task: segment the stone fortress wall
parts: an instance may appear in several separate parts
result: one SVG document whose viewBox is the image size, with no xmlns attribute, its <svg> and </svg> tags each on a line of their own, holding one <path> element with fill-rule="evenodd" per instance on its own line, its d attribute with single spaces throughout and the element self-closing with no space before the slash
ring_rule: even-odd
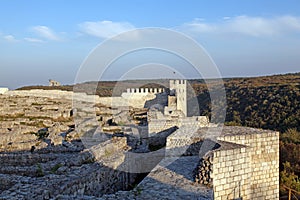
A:
<svg viewBox="0 0 300 200">
<path fill-rule="evenodd" d="M 34 89 L 32 90 L 16 90 L 8 91 L 4 93 L 5 95 L 18 96 L 28 96 L 39 97 L 54 98 L 58 98 L 72 100 L 74 99 L 80 101 L 100 103 L 106 106 L 113 107 L 119 106 L 120 107 L 124 106 L 128 106 L 139 108 L 144 108 L 145 102 L 156 98 L 156 95 L 160 93 L 164 93 L 164 88 L 129 88 L 126 92 L 122 93 L 121 97 L 100 97 L 97 95 L 88 95 L 85 93 L 74 93 L 73 91 L 51 90 Z"/>
<path fill-rule="evenodd" d="M 100 199 L 148 199 L 152 198 L 157 199 L 180 199 L 221 200 L 232 199 L 241 200 L 264 199 L 273 200 L 279 198 L 279 132 L 243 127 L 223 127 L 222 132 L 213 136 L 208 137 L 207 132 L 208 128 L 201 128 L 198 130 L 192 127 L 187 126 L 183 126 L 167 137 L 165 157 L 161 161 L 133 191 L 120 191 L 112 195 L 105 195 Z"/>
<path fill-rule="evenodd" d="M 214 152 L 215 173 L 214 178 L 221 181 L 215 181 L 214 187 L 216 196 L 220 196 L 222 198 L 226 195 L 231 194 L 231 196 L 236 197 L 238 191 L 243 197 L 243 199 L 279 199 L 279 132 L 246 128 L 236 127 L 234 131 L 228 132 L 218 138 L 219 140 L 243 145 L 246 147 L 237 148 L 230 150 L 222 150 L 218 152 Z M 243 186 L 242 188 L 238 188 L 239 184 Z M 229 193 L 230 190 L 234 192 Z"/>
<path fill-rule="evenodd" d="M 122 103 L 120 102 L 123 106 L 125 101 L 125 105 L 134 107 L 143 108 L 146 106 L 146 102 L 153 100 L 158 98 L 159 95 L 165 94 L 165 92 L 166 92 L 164 88 L 127 88 L 127 91 L 123 93 L 122 92 L 121 99 Z M 115 105 L 119 105 L 118 102 L 114 101 L 119 97 L 112 97 L 112 103 Z M 162 102 L 157 102 L 160 103 Z"/>
<path fill-rule="evenodd" d="M 123 93 L 124 95 L 129 94 L 143 94 L 147 93 L 145 94 L 152 93 L 161 93 L 165 92 L 165 89 L 163 88 L 127 88 L 127 89 L 126 93 Z"/>
<path fill-rule="evenodd" d="M 191 150 L 182 151 L 182 148 L 186 148 L 192 144 L 199 145 L 201 155 L 205 157 L 211 157 L 212 167 L 197 171 L 202 174 L 195 177 L 201 177 L 205 180 L 197 180 L 196 182 L 211 184 L 214 195 L 213 199 L 241 199 L 245 200 L 258 199 L 279 199 L 279 132 L 243 127 L 224 127 L 220 135 L 215 137 L 216 148 L 213 151 L 211 146 L 205 150 L 205 146 L 201 149 L 207 133 L 208 128 L 201 128 L 194 134 L 193 130 L 184 132 L 185 128 L 179 129 L 167 138 L 167 149 L 173 150 L 172 154 L 178 155 Z M 207 180 L 205 174 L 209 174 L 212 184 Z M 212 142 L 210 140 L 206 145 Z"/>
<path fill-rule="evenodd" d="M 167 109 L 167 113 L 160 110 L 150 110 L 148 113 L 148 127 L 149 135 L 154 134 L 172 127 L 177 126 L 179 129 L 167 137 L 165 158 L 161 162 L 136 188 L 142 188 L 142 192 L 136 189 L 131 192 L 121 192 L 112 196 L 116 199 L 124 199 L 131 195 L 145 197 L 150 194 L 154 197 L 162 198 L 164 194 L 160 194 L 159 191 L 168 191 L 167 195 L 175 195 L 174 198 L 191 196 L 191 198 L 197 197 L 197 199 L 241 199 L 245 200 L 250 199 L 279 199 L 279 132 L 242 127 L 224 127 L 221 133 L 217 135 L 207 137 L 207 127 L 210 126 L 207 116 L 197 116 L 187 117 L 186 113 L 187 107 L 186 100 L 186 81 L 180 80 L 171 81 L 170 82 L 170 101 Z M 4 95 L 34 96 L 53 98 L 60 98 L 71 99 L 75 96 L 77 100 L 99 103 L 109 106 L 115 105 L 120 106 L 144 107 L 146 101 L 150 101 L 156 98 L 158 94 L 165 93 L 164 89 L 146 89 L 130 88 L 120 97 L 101 97 L 94 95 L 87 95 L 84 93 L 76 93 L 65 91 L 50 90 L 8 91 Z M 170 166 L 164 167 L 163 162 L 176 157 L 182 156 Z M 195 172 L 198 174 L 196 182 L 202 184 L 194 185 L 195 180 L 191 180 L 191 174 L 194 169 L 202 169 Z M 170 184 L 181 190 L 169 191 Z M 209 160 L 210 166 L 205 166 L 201 160 Z M 79 186 L 76 190 L 78 194 L 82 193 Z M 171 174 L 169 181 L 164 175 Z M 209 148 L 204 148 L 207 143 Z M 199 164 L 198 168 L 196 168 L 197 161 Z M 199 150 L 205 150 L 200 154 Z M 209 188 L 202 186 L 204 185 L 209 186 Z M 175 98 L 172 97 L 174 91 Z M 160 188 L 158 192 L 156 188 Z"/>
</svg>

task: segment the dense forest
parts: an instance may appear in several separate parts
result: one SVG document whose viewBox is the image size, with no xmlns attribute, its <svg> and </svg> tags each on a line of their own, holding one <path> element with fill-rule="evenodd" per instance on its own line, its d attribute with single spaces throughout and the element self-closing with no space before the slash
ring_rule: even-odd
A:
<svg viewBox="0 0 300 200">
<path fill-rule="evenodd" d="M 296 129 L 300 132 L 300 73 L 292 74 L 271 76 L 250 78 L 237 78 L 225 79 L 224 82 L 226 93 L 227 108 L 226 117 L 226 125 L 236 125 L 253 127 L 267 129 L 276 130 L 281 132 L 285 132 L 289 129 Z M 197 95 L 201 115 L 210 115 L 210 96 L 205 83 L 193 80 L 190 81 L 193 88 Z"/>
<path fill-rule="evenodd" d="M 281 132 L 280 143 L 280 178 L 281 184 L 296 190 L 300 192 L 300 73 L 289 74 L 247 78 L 227 78 L 223 80 L 226 93 L 226 102 L 219 100 L 220 107 L 227 104 L 227 108 L 225 121 L 225 125 L 245 126 L 258 128 L 275 130 Z M 112 81 L 108 82 L 92 82 L 75 85 L 76 91 L 88 91 L 88 93 L 95 93 L 101 96 L 119 95 L 128 88 L 144 87 L 156 87 L 160 85 L 166 85 L 167 80 L 161 80 L 151 81 L 155 84 L 145 84 L 141 81 L 125 81 L 120 84 Z M 211 102 L 208 90 L 204 80 L 189 80 L 189 89 L 193 90 L 194 96 L 189 96 L 190 100 L 194 98 L 198 100 L 199 110 L 200 114 L 210 116 Z M 62 86 L 56 87 L 38 86 L 22 87 L 21 89 L 55 89 L 72 90 L 74 86 Z M 91 86 L 95 87 L 96 91 L 89 91 Z M 285 192 L 281 186 L 281 194 Z"/>
</svg>

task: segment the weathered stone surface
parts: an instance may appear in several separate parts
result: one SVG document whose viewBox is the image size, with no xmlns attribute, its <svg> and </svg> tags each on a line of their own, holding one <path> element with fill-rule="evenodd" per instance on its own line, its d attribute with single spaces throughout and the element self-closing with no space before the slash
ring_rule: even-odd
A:
<svg viewBox="0 0 300 200">
<path fill-rule="evenodd" d="M 126 123 L 145 125 L 145 111 L 141 106 L 145 101 L 163 103 L 163 95 L 154 101 L 157 92 L 143 91 L 136 92 L 128 91 L 126 95 L 141 98 L 136 102 L 132 100 L 124 101 L 124 97 L 103 98 L 70 92 L 33 90 L 35 91 L 9 91 L 4 95 L 0 95 L 0 162 L 4 163 L 0 167 L 0 199 L 125 199 L 235 199 L 239 198 L 248 199 L 278 199 L 279 189 L 278 169 L 279 171 L 278 133 L 270 131 L 239 127 L 222 127 L 197 128 L 209 125 L 206 117 L 196 117 L 186 118 L 180 108 L 184 110 L 185 102 L 175 102 L 173 98 L 166 112 L 172 111 L 168 116 L 163 114 L 163 105 L 152 106 L 160 112 L 150 112 L 147 117 L 154 130 L 163 130 L 167 127 L 177 126 L 179 130 L 175 130 L 149 134 L 146 126 L 127 125 Z M 99 124 L 108 126 L 110 120 L 126 126 L 116 126 L 119 130 L 115 132 L 103 131 Z M 135 181 L 139 172 L 150 172 L 140 183 Z M 78 97 L 73 102 L 80 107 L 72 110 L 72 100 L 74 96 Z M 131 191 L 124 191 L 136 185 Z M 134 108 L 127 105 L 138 106 Z"/>
<path fill-rule="evenodd" d="M 67 135 L 66 132 L 70 129 L 69 126 L 67 126 L 63 124 L 57 122 L 53 124 L 52 127 L 48 128 L 48 132 L 49 134 L 47 138 L 49 138 L 50 139 L 52 144 L 54 145 L 58 145 L 62 144 L 62 143 L 66 136 Z"/>
</svg>

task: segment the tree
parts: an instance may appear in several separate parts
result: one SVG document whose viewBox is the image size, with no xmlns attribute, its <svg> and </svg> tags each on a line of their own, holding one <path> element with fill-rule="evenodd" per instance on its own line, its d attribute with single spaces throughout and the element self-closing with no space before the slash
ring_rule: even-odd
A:
<svg viewBox="0 0 300 200">
<path fill-rule="evenodd" d="M 283 171 L 280 172 L 280 184 L 300 192 L 300 180 L 298 176 L 294 174 L 294 173 L 289 162 L 286 162 L 282 165 L 284 165 L 284 167 Z M 281 192 L 285 193 L 284 192 L 284 190 L 281 186 Z"/>
</svg>

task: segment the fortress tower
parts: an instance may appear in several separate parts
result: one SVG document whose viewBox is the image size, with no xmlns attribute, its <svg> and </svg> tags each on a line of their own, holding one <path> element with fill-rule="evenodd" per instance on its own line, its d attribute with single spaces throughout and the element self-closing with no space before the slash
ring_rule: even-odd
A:
<svg viewBox="0 0 300 200">
<path fill-rule="evenodd" d="M 170 80 L 170 94 L 171 96 L 175 95 L 176 97 L 177 103 L 176 101 L 177 106 L 177 110 L 181 110 L 184 114 L 186 117 L 187 115 L 187 89 L 186 80 Z"/>
<path fill-rule="evenodd" d="M 49 80 L 49 86 L 60 86 L 61 84 L 57 81 L 50 79 Z"/>
</svg>

